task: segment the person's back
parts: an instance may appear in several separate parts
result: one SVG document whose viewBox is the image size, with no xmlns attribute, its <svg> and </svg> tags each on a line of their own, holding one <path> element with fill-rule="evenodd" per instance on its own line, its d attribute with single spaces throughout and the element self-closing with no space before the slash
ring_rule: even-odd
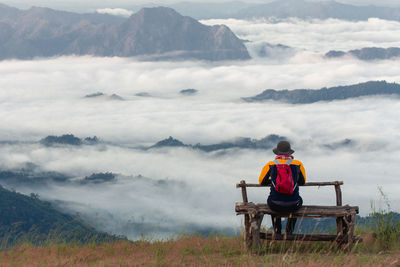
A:
<svg viewBox="0 0 400 267">
<path fill-rule="evenodd" d="M 301 207 L 303 202 L 299 192 L 298 185 L 304 185 L 306 180 L 305 170 L 302 162 L 295 160 L 292 154 L 295 152 L 291 149 L 289 141 L 280 141 L 277 145 L 277 147 L 272 151 L 277 155 L 274 161 L 271 161 L 266 164 L 262 170 L 259 179 L 259 183 L 262 185 L 271 185 L 270 193 L 268 199 L 268 204 L 271 209 L 280 212 L 292 212 L 297 210 Z M 296 218 L 289 218 L 286 229 L 287 234 L 292 234 L 296 222 Z M 281 222 L 280 218 L 276 218 L 271 215 L 274 228 L 279 235 L 281 232 Z"/>
</svg>

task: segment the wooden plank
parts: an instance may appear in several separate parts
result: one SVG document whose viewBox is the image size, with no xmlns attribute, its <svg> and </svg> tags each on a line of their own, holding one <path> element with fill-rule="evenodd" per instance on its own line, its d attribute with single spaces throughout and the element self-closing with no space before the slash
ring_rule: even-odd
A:
<svg viewBox="0 0 400 267">
<path fill-rule="evenodd" d="M 243 202 L 246 203 L 248 202 L 247 192 L 246 188 L 246 184 L 244 180 L 243 180 L 240 182 L 241 186 L 242 194 Z"/>
<path fill-rule="evenodd" d="M 338 184 L 336 185 L 335 185 L 336 201 L 336 205 L 338 206 L 342 206 L 342 194 L 341 189 L 339 184 Z"/>
<path fill-rule="evenodd" d="M 302 212 L 309 211 L 311 212 L 315 210 L 336 211 L 358 211 L 358 206 L 351 206 L 347 205 L 343 206 L 327 206 L 307 205 L 303 205 L 296 213 Z M 249 209 L 259 209 L 270 210 L 271 212 L 275 212 L 269 208 L 268 204 L 255 204 L 251 202 L 245 203 L 244 203 L 239 202 L 235 204 L 236 209 L 242 210 Z"/>
<path fill-rule="evenodd" d="M 342 214 L 321 214 L 323 215 L 315 214 L 311 214 L 307 215 L 299 214 L 298 215 L 294 214 L 271 214 L 274 215 L 278 215 L 281 217 L 287 217 L 287 218 L 291 216 L 293 218 L 330 218 L 335 218 L 345 216 Z M 237 215 L 244 215 L 248 213 L 242 212 L 238 212 Z M 265 213 L 263 214 L 267 214 L 269 213 Z"/>
<path fill-rule="evenodd" d="M 272 233 L 260 233 L 260 239 L 272 240 L 283 241 L 330 241 L 336 241 L 339 243 L 343 242 L 347 242 L 343 236 L 334 235 L 322 234 L 301 234 L 283 235 L 279 235 Z M 361 242 L 363 241 L 361 237 L 359 236 L 354 236 L 353 238 L 353 242 Z"/>
<path fill-rule="evenodd" d="M 304 185 L 300 185 L 303 186 L 328 186 L 343 185 L 343 181 L 335 181 L 331 182 L 309 182 Z M 249 183 L 241 184 L 240 184 L 241 183 L 237 184 L 236 185 L 237 188 L 242 187 L 270 187 L 271 185 L 250 184 Z"/>
<path fill-rule="evenodd" d="M 347 210 L 351 209 L 358 208 L 358 206 L 351 206 L 347 205 L 341 206 L 333 206 L 315 205 L 303 205 L 299 210 L 299 211 L 305 209 L 309 210 L 321 208 L 321 209 L 338 210 Z M 270 209 L 269 208 L 268 204 L 262 203 L 260 203 L 256 204 L 252 202 L 244 203 L 237 202 L 236 204 L 239 206 L 251 207 L 266 208 Z"/>
<path fill-rule="evenodd" d="M 298 211 L 291 213 L 286 213 L 278 212 L 271 210 L 267 204 L 255 204 L 251 202 L 247 203 L 236 203 L 235 209 L 238 214 L 244 214 L 248 213 L 253 210 L 257 210 L 262 213 L 267 214 L 271 214 L 276 215 L 280 217 L 287 217 L 291 216 L 296 217 L 309 217 L 311 216 L 316 217 L 342 217 L 354 213 L 354 214 L 358 213 L 359 208 L 356 206 L 305 206 L 301 207 Z"/>
<path fill-rule="evenodd" d="M 260 233 L 260 237 L 261 239 L 272 240 L 282 240 L 292 241 L 296 240 L 301 241 L 331 241 L 331 242 L 339 239 L 343 239 L 343 237 L 335 235 L 313 234 L 302 234 L 282 235 L 278 235 L 271 233 Z"/>
<path fill-rule="evenodd" d="M 318 214 L 322 215 L 327 214 L 333 214 L 342 215 L 342 214 L 346 215 L 350 213 L 357 213 L 356 209 L 340 210 L 319 209 L 302 209 L 298 210 L 300 211 L 288 213 L 290 212 L 283 213 L 285 212 L 280 212 L 274 211 L 268 208 L 258 208 L 259 211 L 265 214 L 267 214 L 278 215 L 278 217 L 288 217 L 285 215 L 289 214 L 304 215 L 313 215 Z M 236 207 L 236 212 L 248 212 L 254 208 L 246 208 Z"/>
</svg>

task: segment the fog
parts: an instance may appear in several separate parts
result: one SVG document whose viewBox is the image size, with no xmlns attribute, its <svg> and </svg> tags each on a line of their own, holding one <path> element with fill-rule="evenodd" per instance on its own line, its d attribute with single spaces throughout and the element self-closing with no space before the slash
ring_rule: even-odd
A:
<svg viewBox="0 0 400 267">
<path fill-rule="evenodd" d="M 311 20 L 289 19 L 275 22 L 263 19 L 253 21 L 249 21 L 233 19 L 222 19 L 204 20 L 201 22 L 209 25 L 224 24 L 229 27 L 242 39 L 251 41 L 250 48 L 256 47 L 261 43 L 266 42 L 274 44 L 283 44 L 297 49 L 299 52 L 320 53 L 324 54 L 330 50 L 348 50 L 374 46 L 377 47 L 396 47 L 400 46 L 400 22 L 396 21 L 388 21 L 375 18 L 371 18 L 367 21 L 352 22 L 335 19 L 320 20 L 316 19 Z"/>
<path fill-rule="evenodd" d="M 120 8 L 100 8 L 102 9 L 97 9 L 96 12 L 102 14 L 108 14 L 116 16 L 120 16 L 127 17 L 131 16 L 134 13 L 131 11 L 126 9 Z"/>
<path fill-rule="evenodd" d="M 257 57 L 249 61 L 212 63 L 200 61 L 162 62 L 141 62 L 131 58 L 65 57 L 27 61 L 0 61 L 0 144 L 0 170 L 19 170 L 29 163 L 37 164 L 39 171 L 52 171 L 65 174 L 71 177 L 67 184 L 50 183 L 39 186 L 24 184 L 13 186 L 17 191 L 39 193 L 42 199 L 55 201 L 59 207 L 72 213 L 78 212 L 99 229 L 136 238 L 143 234 L 156 237 L 170 237 L 186 231 L 205 231 L 209 229 L 238 231 L 242 220 L 234 214 L 234 203 L 241 200 L 241 195 L 234 185 L 242 179 L 256 183 L 261 169 L 275 155 L 269 150 L 233 149 L 208 153 L 188 148 L 168 148 L 144 150 L 140 146 L 149 146 L 162 139 L 172 136 L 188 144 L 211 144 L 239 137 L 262 138 L 270 134 L 278 134 L 288 138 L 296 151 L 294 155 L 305 164 L 308 181 L 344 180 L 343 197 L 345 204 L 359 205 L 362 216 L 371 212 L 370 203 L 374 200 L 379 208 L 380 196 L 376 186 L 381 186 L 396 211 L 400 210 L 398 175 L 396 169 L 400 162 L 400 138 L 397 114 L 400 109 L 400 100 L 394 97 L 370 97 L 301 105 L 268 102 L 262 103 L 245 103 L 240 98 L 257 94 L 268 88 L 281 89 L 309 88 L 318 89 L 326 86 L 345 85 L 372 80 L 400 81 L 400 63 L 396 60 L 365 62 L 350 58 L 330 60 L 324 59 L 321 54 L 330 49 L 350 49 L 362 47 L 367 44 L 398 46 L 397 33 L 393 22 L 374 20 L 361 23 L 332 20 L 307 22 L 291 20 L 274 24 L 263 21 L 249 22 L 229 20 L 220 22 L 226 23 L 242 38 L 250 40 L 247 44 L 251 51 L 259 42 L 282 43 L 296 50 L 293 55 L 280 58 Z M 81 138 L 97 135 L 102 141 L 96 145 L 46 147 L 36 142 L 48 135 L 60 135 L 69 133 Z M 300 188 L 306 204 L 335 204 L 335 196 L 333 188 Z M 118 175 L 115 181 L 96 184 L 80 184 L 79 179 L 100 172 L 112 172 Z M 249 190 L 250 201 L 265 202 L 267 193 L 265 188 Z M 84 97 L 97 92 L 120 95 L 124 100 Z M 329 43 L 336 25 L 342 31 L 336 31 L 336 38 L 345 40 L 347 36 L 353 37 L 342 43 Z M 326 146 L 350 138 L 353 144 L 332 149 Z M 188 96 L 180 94 L 180 90 L 189 88 L 198 90 L 197 94 Z M 149 93 L 145 96 L 136 95 L 144 92 Z"/>
</svg>

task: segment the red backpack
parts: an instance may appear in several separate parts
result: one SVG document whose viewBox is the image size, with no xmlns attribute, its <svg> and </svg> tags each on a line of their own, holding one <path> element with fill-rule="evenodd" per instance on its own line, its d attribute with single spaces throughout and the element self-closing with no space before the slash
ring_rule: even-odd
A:
<svg viewBox="0 0 400 267">
<path fill-rule="evenodd" d="M 297 185 L 294 181 L 291 168 L 290 165 L 292 163 L 293 159 L 288 159 L 283 165 L 278 159 L 274 160 L 277 168 L 277 175 L 275 184 L 273 180 L 272 183 L 276 191 L 280 193 L 285 194 L 292 195 L 294 190 Z"/>
</svg>

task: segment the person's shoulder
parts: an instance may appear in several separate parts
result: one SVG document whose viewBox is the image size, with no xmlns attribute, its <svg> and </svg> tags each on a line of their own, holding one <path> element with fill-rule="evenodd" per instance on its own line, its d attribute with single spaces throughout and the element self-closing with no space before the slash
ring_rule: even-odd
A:
<svg viewBox="0 0 400 267">
<path fill-rule="evenodd" d="M 303 165 L 303 163 L 301 161 L 297 160 L 293 160 L 291 164 L 298 165 Z"/>
<path fill-rule="evenodd" d="M 268 166 L 272 165 L 276 165 L 277 164 L 273 161 L 269 161 L 266 165 L 270 165 Z"/>
</svg>

